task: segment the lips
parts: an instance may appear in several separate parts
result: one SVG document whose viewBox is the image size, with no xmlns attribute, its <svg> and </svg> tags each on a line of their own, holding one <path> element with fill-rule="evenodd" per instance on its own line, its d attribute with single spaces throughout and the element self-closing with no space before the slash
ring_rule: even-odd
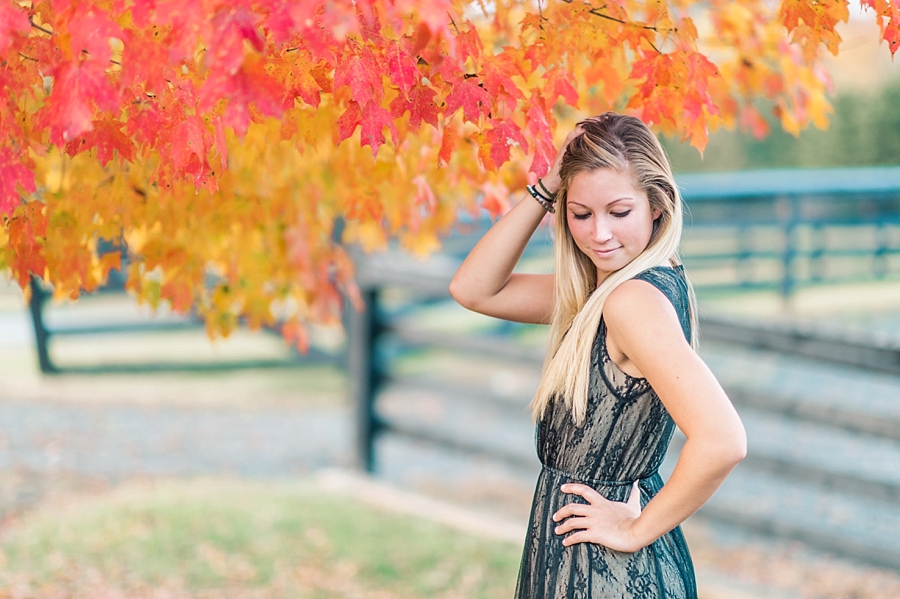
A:
<svg viewBox="0 0 900 599">
<path fill-rule="evenodd" d="M 601 256 L 606 256 L 610 255 L 616 251 L 616 250 L 621 249 L 621 246 L 613 248 L 607 249 L 597 249 L 593 250 L 595 254 Z"/>
</svg>

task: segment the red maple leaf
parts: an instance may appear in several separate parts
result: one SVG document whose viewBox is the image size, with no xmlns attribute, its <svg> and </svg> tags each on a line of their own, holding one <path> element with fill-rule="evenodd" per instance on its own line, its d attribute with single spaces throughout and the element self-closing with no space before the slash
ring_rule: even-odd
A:
<svg viewBox="0 0 900 599">
<path fill-rule="evenodd" d="M 161 131 L 179 118 L 183 118 L 183 114 L 179 114 L 175 111 L 166 111 L 160 108 L 156 101 L 149 101 L 140 104 L 130 110 L 130 117 L 126 122 L 126 131 L 139 145 L 151 148 L 155 147 L 159 135 Z"/>
<path fill-rule="evenodd" d="M 428 29 L 432 36 L 443 36 L 447 39 L 451 39 L 451 33 L 449 28 L 455 12 L 452 0 L 432 0 L 425 2 L 418 0 L 395 0 L 394 5 L 398 12 L 404 14 L 411 14 L 415 13 L 418 18 L 419 23 Z"/>
<path fill-rule="evenodd" d="M 362 114 L 359 104 L 354 101 L 350 101 L 346 110 L 342 113 L 337 122 L 338 138 L 339 143 L 350 137 L 361 122 L 362 118 Z"/>
<path fill-rule="evenodd" d="M 121 28 L 109 18 L 108 14 L 87 3 L 78 4 L 66 27 L 71 37 L 70 43 L 73 56 L 77 56 L 82 50 L 86 50 L 92 60 L 96 60 L 105 68 L 113 54 L 109 42 L 111 37 L 121 39 L 123 35 Z"/>
<path fill-rule="evenodd" d="M 540 98 L 533 98 L 531 106 L 526 114 L 526 127 L 531 135 L 534 147 L 534 156 L 529 171 L 534 173 L 541 177 L 546 175 L 555 157 L 555 149 L 553 143 L 552 134 L 545 114 L 540 107 L 542 103 Z"/>
<path fill-rule="evenodd" d="M 46 268 L 46 261 L 43 255 L 43 243 L 46 238 L 47 219 L 43 211 L 44 206 L 42 202 L 33 201 L 26 204 L 17 210 L 15 215 L 10 219 L 8 227 L 9 245 L 14 251 L 12 271 L 16 275 L 19 285 L 24 289 L 27 284 L 32 273 L 43 278 Z"/>
<path fill-rule="evenodd" d="M 417 84 L 421 78 L 416 62 L 409 53 L 405 45 L 397 41 L 393 41 L 387 51 L 388 64 L 387 62 L 388 71 L 391 81 L 401 89 L 404 96 L 408 95 L 413 86 Z"/>
<path fill-rule="evenodd" d="M 446 100 L 446 115 L 451 117 L 459 108 L 463 108 L 464 119 L 477 124 L 480 116 L 489 116 L 492 106 L 490 94 L 476 82 L 476 77 L 470 77 L 457 80 L 452 82 L 452 89 Z"/>
<path fill-rule="evenodd" d="M 438 119 L 438 108 L 434 100 L 436 93 L 432 88 L 418 85 L 411 90 L 408 100 L 398 95 L 390 104 L 391 113 L 395 118 L 399 118 L 408 110 L 410 114 L 409 124 L 414 131 L 418 130 L 423 122 L 437 127 Z"/>
<path fill-rule="evenodd" d="M 104 71 L 104 67 L 94 60 L 81 61 L 80 57 L 74 61 L 59 64 L 53 71 L 54 80 L 53 88 L 45 106 L 39 111 L 37 120 L 38 126 L 50 129 L 50 142 L 60 145 L 91 129 L 95 106 L 110 112 L 117 110 L 119 94 L 110 84 Z"/>
<path fill-rule="evenodd" d="M 469 58 L 473 58 L 476 62 L 481 58 L 483 50 L 483 46 L 481 38 L 476 28 L 471 22 L 467 21 L 468 28 L 455 36 L 456 58 L 460 64 L 464 63 Z"/>
<path fill-rule="evenodd" d="M 183 59 L 192 59 L 199 38 L 208 39 L 209 22 L 205 13 L 201 2 L 177 0 L 163 0 L 155 5 L 154 23 L 163 26 L 168 26 L 169 30 L 166 41 L 169 48 L 170 61 L 174 63 Z"/>
<path fill-rule="evenodd" d="M 518 100 L 524 100 L 524 96 L 519 88 L 510 77 L 518 73 L 518 68 L 507 54 L 504 53 L 493 57 L 485 66 L 484 71 L 485 75 L 483 85 L 490 95 L 496 99 L 496 104 L 505 106 L 508 111 L 514 111 Z"/>
<path fill-rule="evenodd" d="M 518 146 L 524 148 L 527 146 L 527 142 L 518 125 L 511 121 L 499 121 L 493 118 L 491 121 L 491 128 L 487 131 L 486 136 L 491 145 L 490 157 L 496 167 L 498 167 L 510 160 L 510 146 Z"/>
<path fill-rule="evenodd" d="M 235 73 L 243 61 L 244 52 L 243 45 L 246 39 L 258 53 L 264 49 L 265 42 L 257 27 L 261 19 L 260 15 L 255 14 L 243 7 L 234 7 L 229 5 L 220 9 L 211 19 L 212 34 L 206 54 L 206 61 L 213 69 L 220 70 L 226 73 Z"/>
<path fill-rule="evenodd" d="M 892 57 L 900 47 L 900 4 L 895 0 L 890 3 L 889 23 L 884 27 L 883 38 L 888 44 Z"/>
<path fill-rule="evenodd" d="M 441 146 L 438 157 L 439 163 L 448 164 L 459 139 L 459 133 L 452 127 L 445 127 L 443 131 Z"/>
<path fill-rule="evenodd" d="M 382 74 L 375 56 L 369 46 L 364 46 L 359 52 L 350 54 L 345 57 L 339 57 L 334 74 L 334 89 L 347 85 L 351 88 L 351 98 L 363 107 L 373 100 L 380 103 L 383 95 L 383 87 L 381 81 Z"/>
<path fill-rule="evenodd" d="M 150 14 L 155 8 L 155 0 L 132 0 L 131 12 L 132 16 L 132 20 L 135 26 L 140 29 L 147 29 L 150 25 Z"/>
<path fill-rule="evenodd" d="M 393 143 L 396 145 L 397 141 L 397 132 L 390 112 L 374 102 L 371 102 L 365 106 L 362 114 L 361 129 L 361 146 L 369 145 L 372 149 L 373 156 L 376 156 L 379 148 L 385 141 L 383 131 L 383 127 L 387 127 L 391 130 Z"/>
<path fill-rule="evenodd" d="M 135 147 L 132 141 L 122 130 L 123 123 L 113 120 L 105 119 L 92 121 L 92 130 L 85 133 L 78 139 L 70 141 L 66 146 L 66 152 L 73 156 L 79 152 L 96 148 L 96 158 L 105 165 L 113 158 L 113 151 L 118 152 L 120 156 L 129 161 L 133 159 Z"/>
<path fill-rule="evenodd" d="M 285 95 L 285 91 L 277 81 L 265 72 L 262 62 L 258 57 L 248 56 L 234 75 L 230 76 L 222 72 L 211 73 L 209 77 L 200 90 L 200 108 L 205 111 L 222 98 L 227 98 L 223 119 L 224 126 L 232 126 L 237 136 L 243 136 L 246 132 L 250 119 L 249 106 L 251 101 L 259 111 L 265 115 L 277 117 L 282 114 L 282 99 Z"/>
<path fill-rule="evenodd" d="M 568 79 L 567 73 L 563 70 L 559 68 L 553 68 L 545 73 L 544 80 L 546 83 L 543 89 L 544 96 L 550 107 L 556 103 L 558 97 L 562 97 L 568 104 L 576 108 L 579 97 L 577 92 Z"/>
<path fill-rule="evenodd" d="M 19 155 L 14 154 L 10 147 L 0 146 L 0 214 L 11 214 L 20 202 L 19 187 L 28 193 L 34 193 L 36 189 L 33 172 Z"/>
<path fill-rule="evenodd" d="M 2 55 L 12 43 L 14 33 L 26 33 L 30 30 L 30 26 L 27 13 L 23 10 L 14 2 L 0 2 L 0 55 Z"/>
<path fill-rule="evenodd" d="M 266 66 L 266 71 L 277 79 L 283 81 L 286 86 L 286 93 L 283 99 L 283 107 L 287 109 L 293 107 L 295 99 L 299 97 L 304 102 L 313 107 L 318 107 L 321 100 L 321 93 L 325 91 L 315 74 L 319 66 L 314 63 L 311 55 L 306 49 L 298 49 L 292 52 L 283 52 L 279 55 L 270 59 Z"/>
<path fill-rule="evenodd" d="M 157 41 L 151 32 L 128 30 L 125 34 L 120 82 L 123 87 L 140 84 L 145 92 L 160 94 L 167 88 L 167 82 L 176 78 L 172 69 L 168 64 L 167 51 L 164 46 Z"/>
<path fill-rule="evenodd" d="M 191 177 L 197 186 L 207 186 L 206 176 L 210 170 L 207 160 L 207 155 L 213 140 L 200 116 L 193 116 L 169 126 L 160 131 L 157 145 L 161 161 L 176 178 L 187 176 Z"/>
</svg>

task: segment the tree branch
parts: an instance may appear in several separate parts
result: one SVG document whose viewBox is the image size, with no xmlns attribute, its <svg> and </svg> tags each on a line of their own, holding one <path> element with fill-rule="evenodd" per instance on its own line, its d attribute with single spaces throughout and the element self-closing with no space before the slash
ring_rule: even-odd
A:
<svg viewBox="0 0 900 599">
<path fill-rule="evenodd" d="M 36 29 L 48 35 L 54 35 L 53 31 L 47 29 L 39 25 L 35 24 L 33 20 L 33 16 L 29 16 L 29 20 L 31 27 Z"/>
<path fill-rule="evenodd" d="M 637 26 L 643 29 L 652 31 L 663 34 L 664 33 L 677 33 L 677 28 L 662 29 L 649 25 L 626 21 L 612 16 L 602 12 L 607 6 L 605 3 L 602 7 L 591 7 L 588 12 L 593 15 L 605 19 L 625 25 L 632 25 Z M 571 4 L 575 1 L 573 0 L 561 0 L 566 3 Z M 584 2 L 589 6 L 591 6 L 588 2 Z"/>
</svg>

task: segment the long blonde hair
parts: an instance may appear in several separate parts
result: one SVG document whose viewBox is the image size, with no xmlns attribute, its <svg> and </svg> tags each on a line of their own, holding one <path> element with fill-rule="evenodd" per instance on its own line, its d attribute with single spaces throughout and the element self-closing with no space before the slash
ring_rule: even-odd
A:
<svg viewBox="0 0 900 599">
<path fill-rule="evenodd" d="M 608 112 L 580 123 L 585 131 L 570 142 L 562 160 L 560 171 L 561 183 L 557 196 L 555 255 L 555 303 L 551 323 L 551 337 L 540 383 L 531 405 L 535 419 L 540 419 L 552 400 L 565 401 L 577 423 L 583 422 L 587 410 L 592 346 L 599 327 L 605 300 L 617 286 L 649 268 L 666 262 L 675 267 L 679 262 L 678 251 L 683 225 L 682 201 L 667 158 L 658 140 L 643 122 L 634 117 Z M 650 241 L 642 253 L 625 266 L 609 275 L 598 286 L 596 265 L 576 246 L 567 222 L 567 197 L 569 186 L 576 175 L 598 169 L 609 169 L 631 176 L 634 186 L 646 192 L 652 212 L 659 210 L 661 215 L 655 220 Z M 695 300 L 689 286 L 692 331 L 696 331 Z"/>
</svg>

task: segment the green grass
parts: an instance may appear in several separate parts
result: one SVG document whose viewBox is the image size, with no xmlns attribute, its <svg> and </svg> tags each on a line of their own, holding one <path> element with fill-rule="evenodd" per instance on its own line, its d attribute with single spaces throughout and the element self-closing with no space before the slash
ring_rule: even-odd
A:
<svg viewBox="0 0 900 599">
<path fill-rule="evenodd" d="M 0 541 L 0 597 L 27 587 L 29 597 L 99 596 L 101 590 L 133 596 L 150 596 L 152 590 L 167 589 L 169 596 L 240 597 L 455 597 L 488 598 L 512 596 L 521 548 L 476 538 L 417 518 L 379 511 L 353 499 L 317 491 L 313 485 L 283 485 L 256 483 L 207 481 L 126 488 L 98 498 L 82 499 L 62 509 L 45 508 L 7 530 Z"/>
</svg>

